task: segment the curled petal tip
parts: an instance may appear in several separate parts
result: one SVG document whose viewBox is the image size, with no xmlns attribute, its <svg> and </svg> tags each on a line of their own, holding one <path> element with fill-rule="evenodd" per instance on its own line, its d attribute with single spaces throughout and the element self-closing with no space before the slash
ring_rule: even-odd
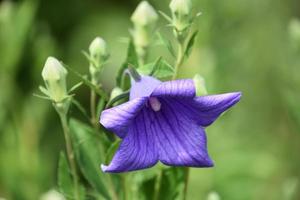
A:
<svg viewBox="0 0 300 200">
<path fill-rule="evenodd" d="M 102 171 L 105 172 L 107 172 L 107 168 L 109 167 L 103 164 L 100 165 L 102 166 L 100 166 Z"/>
</svg>

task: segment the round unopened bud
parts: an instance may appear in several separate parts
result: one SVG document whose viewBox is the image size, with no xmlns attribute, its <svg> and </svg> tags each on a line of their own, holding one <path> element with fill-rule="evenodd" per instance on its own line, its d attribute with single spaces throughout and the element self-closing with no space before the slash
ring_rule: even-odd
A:
<svg viewBox="0 0 300 200">
<path fill-rule="evenodd" d="M 132 13 L 131 20 L 135 26 L 150 26 L 155 24 L 158 18 L 158 16 L 156 12 L 152 6 L 146 1 L 142 1 L 137 7 L 133 14 Z"/>
<path fill-rule="evenodd" d="M 289 24 L 289 31 L 290 37 L 292 41 L 295 46 L 300 47 L 300 21 L 297 19 L 292 19 Z"/>
<path fill-rule="evenodd" d="M 134 43 L 140 62 L 145 59 L 147 48 L 149 47 L 154 28 L 158 18 L 158 16 L 156 12 L 152 6 L 146 1 L 142 1 L 137 7 L 133 14 L 132 13 L 131 21 L 132 21 L 134 25 L 134 29 L 132 30 L 132 34 Z M 141 64 L 143 63 L 138 63 Z"/>
<path fill-rule="evenodd" d="M 196 95 L 198 96 L 207 95 L 207 91 L 204 78 L 201 75 L 197 74 L 196 74 L 193 79 L 196 90 Z"/>
<path fill-rule="evenodd" d="M 169 6 L 171 10 L 172 14 L 173 21 L 173 25 L 175 26 L 178 31 L 183 31 L 189 24 L 191 20 L 192 3 L 191 0 L 172 0 Z"/>
<path fill-rule="evenodd" d="M 55 190 L 51 190 L 41 196 L 40 200 L 66 200 L 64 196 L 60 193 Z"/>
<path fill-rule="evenodd" d="M 111 100 L 120 95 L 124 92 L 123 91 L 121 88 L 117 87 L 113 88 L 113 90 L 111 91 L 110 100 Z"/>
<path fill-rule="evenodd" d="M 100 37 L 96 37 L 91 43 L 89 47 L 89 51 L 91 56 L 95 57 L 99 56 L 100 57 L 106 57 L 108 54 L 106 42 Z"/>
<path fill-rule="evenodd" d="M 42 76 L 45 82 L 45 84 L 49 93 L 50 98 L 56 102 L 60 102 L 61 101 L 67 97 L 67 93 L 66 82 L 67 71 L 57 59 L 53 57 L 48 57 L 42 71 Z"/>
</svg>

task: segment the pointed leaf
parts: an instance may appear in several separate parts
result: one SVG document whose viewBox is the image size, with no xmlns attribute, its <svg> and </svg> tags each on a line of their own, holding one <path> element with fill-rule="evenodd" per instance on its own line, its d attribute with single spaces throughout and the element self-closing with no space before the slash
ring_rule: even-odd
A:
<svg viewBox="0 0 300 200">
<path fill-rule="evenodd" d="M 173 75 L 174 71 L 173 67 L 169 64 L 168 63 L 167 61 L 162 58 L 159 61 L 159 62 L 150 63 L 143 66 L 137 69 L 138 72 L 142 74 L 149 75 L 152 73 L 152 75 L 158 78 L 165 78 L 170 77 Z M 156 68 L 156 70 L 152 70 L 155 68 Z"/>
<path fill-rule="evenodd" d="M 161 14 L 168 22 L 172 23 L 172 18 L 167 15 L 167 14 L 162 11 L 158 10 L 160 11 L 158 11 L 160 15 Z"/>
<path fill-rule="evenodd" d="M 158 196 L 160 197 L 157 199 L 172 200 L 183 199 L 184 191 L 184 184 L 185 178 L 187 175 L 187 171 L 185 168 L 173 167 L 172 168 L 164 169 L 162 173 L 161 181 Z"/>
<path fill-rule="evenodd" d="M 176 56 L 175 51 L 170 41 L 165 38 L 158 32 L 157 35 L 160 41 L 169 51 L 171 55 L 175 58 Z"/>
<path fill-rule="evenodd" d="M 40 91 L 47 96 L 49 96 L 49 92 L 48 91 L 45 87 L 41 86 L 39 86 Z"/>
<path fill-rule="evenodd" d="M 113 143 L 112 143 L 110 147 L 108 149 L 106 155 L 105 163 L 109 163 L 112 159 L 120 144 L 121 140 L 119 139 L 118 139 Z"/>
<path fill-rule="evenodd" d="M 73 183 L 67 160 L 65 155 L 62 151 L 60 154 L 58 168 L 58 183 L 59 191 L 65 196 L 69 198 L 74 196 L 74 192 Z"/>
<path fill-rule="evenodd" d="M 189 57 L 195 42 L 196 37 L 198 33 L 198 30 L 196 30 L 191 36 L 187 44 L 184 55 L 185 55 L 186 59 L 187 58 Z"/>
<path fill-rule="evenodd" d="M 84 82 L 80 82 L 76 84 L 67 92 L 69 93 L 73 92 L 75 90 L 80 87 L 83 83 Z"/>
<path fill-rule="evenodd" d="M 127 56 L 125 61 L 122 65 L 118 71 L 116 80 L 117 84 L 117 86 L 121 87 L 122 83 L 122 78 L 124 74 L 125 69 L 127 68 L 129 63 L 133 65 L 134 66 L 138 66 L 138 60 L 135 48 L 132 39 L 130 39 L 127 51 Z"/>
<path fill-rule="evenodd" d="M 70 67 L 66 65 L 63 66 L 65 67 L 80 79 L 83 83 L 89 87 L 90 87 L 90 89 L 94 91 L 100 96 L 106 99 L 108 99 L 109 98 L 107 94 L 102 90 L 100 86 L 96 86 L 88 80 L 86 76 L 82 75 L 78 72 Z"/>
<path fill-rule="evenodd" d="M 81 104 L 81 103 L 74 98 L 71 99 L 71 100 L 73 104 L 74 106 L 75 104 L 75 106 L 85 117 L 86 118 L 89 120 L 89 116 L 85 109 Z"/>
<path fill-rule="evenodd" d="M 103 174 L 100 169 L 100 164 L 104 162 L 104 158 L 101 158 L 102 153 L 101 149 L 102 145 L 97 136 L 90 127 L 74 119 L 70 119 L 70 130 L 72 135 L 73 143 L 74 141 L 75 153 L 76 159 L 82 173 L 89 183 L 101 194 L 106 198 L 110 198 L 109 197 L 108 191 L 105 184 L 105 178 Z"/>
</svg>

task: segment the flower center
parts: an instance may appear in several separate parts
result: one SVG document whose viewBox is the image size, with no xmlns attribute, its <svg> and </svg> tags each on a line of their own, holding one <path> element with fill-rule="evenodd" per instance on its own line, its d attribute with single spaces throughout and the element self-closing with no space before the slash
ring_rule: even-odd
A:
<svg viewBox="0 0 300 200">
<path fill-rule="evenodd" d="M 153 110 L 157 112 L 158 111 L 161 109 L 161 104 L 159 100 L 155 97 L 150 97 L 149 100 L 150 105 Z"/>
</svg>

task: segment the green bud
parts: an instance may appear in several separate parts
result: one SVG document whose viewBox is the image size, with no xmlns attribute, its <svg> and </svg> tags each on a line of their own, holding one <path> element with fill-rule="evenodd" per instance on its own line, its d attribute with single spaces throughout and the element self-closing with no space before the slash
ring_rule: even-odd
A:
<svg viewBox="0 0 300 200">
<path fill-rule="evenodd" d="M 131 17 L 131 20 L 135 26 L 151 26 L 156 24 L 158 17 L 157 13 L 156 12 L 152 6 L 146 1 L 142 1 L 137 7 Z"/>
<path fill-rule="evenodd" d="M 183 31 L 190 24 L 191 20 L 192 3 L 191 0 L 172 0 L 169 6 L 171 10 L 172 14 L 173 24 L 178 31 Z"/>
<path fill-rule="evenodd" d="M 121 88 L 117 87 L 113 88 L 113 90 L 111 91 L 110 100 L 111 100 L 120 95 L 124 92 L 123 91 Z"/>
<path fill-rule="evenodd" d="M 300 21 L 297 19 L 292 19 L 289 24 L 289 34 L 293 44 L 297 47 L 300 47 Z"/>
<path fill-rule="evenodd" d="M 204 78 L 201 75 L 197 74 L 196 74 L 193 79 L 195 85 L 196 91 L 196 95 L 199 96 L 207 95 L 207 92 Z"/>
<path fill-rule="evenodd" d="M 96 37 L 91 43 L 89 47 L 89 51 L 93 67 L 99 68 L 108 58 L 109 54 L 108 54 L 106 42 L 100 37 Z"/>
<path fill-rule="evenodd" d="M 45 64 L 42 72 L 42 76 L 44 80 L 49 96 L 52 100 L 56 102 L 60 102 L 65 99 L 68 95 L 67 93 L 66 82 L 67 71 L 57 59 L 53 57 L 48 57 Z"/>
<path fill-rule="evenodd" d="M 156 12 L 150 4 L 146 1 L 142 1 L 137 7 L 133 14 L 132 13 L 131 21 L 132 21 L 134 25 L 134 30 L 133 28 L 132 34 L 137 53 L 140 59 L 144 59 L 146 54 L 146 50 L 150 44 L 152 35 L 157 21 L 158 20 L 158 16 Z"/>
</svg>

